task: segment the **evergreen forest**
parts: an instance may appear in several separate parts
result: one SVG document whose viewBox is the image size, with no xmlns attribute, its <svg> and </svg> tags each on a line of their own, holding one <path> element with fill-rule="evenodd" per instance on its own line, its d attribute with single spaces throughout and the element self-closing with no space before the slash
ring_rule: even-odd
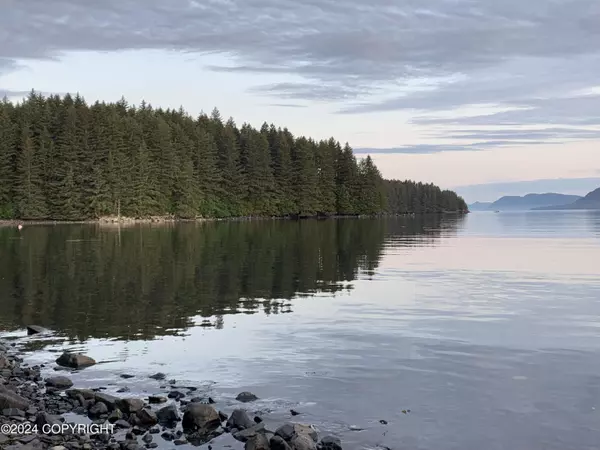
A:
<svg viewBox="0 0 600 450">
<path fill-rule="evenodd" d="M 259 130 L 247 124 L 237 126 L 232 118 L 225 120 L 216 108 L 210 113 L 192 117 L 181 108 L 177 110 L 155 108 L 143 102 L 137 107 L 129 105 L 125 99 L 113 103 L 97 102 L 90 105 L 79 95 L 43 96 L 33 91 L 23 102 L 0 101 L 0 219 L 42 220 L 46 219 L 72 221 L 114 216 L 137 218 L 168 216 L 179 218 L 268 216 L 287 217 L 394 214 L 458 211 L 468 211 L 465 202 L 453 192 L 440 190 L 437 186 L 407 181 L 385 180 L 371 158 L 357 159 L 349 145 L 342 145 L 334 139 L 319 141 L 293 134 L 287 129 L 264 123 Z"/>
</svg>

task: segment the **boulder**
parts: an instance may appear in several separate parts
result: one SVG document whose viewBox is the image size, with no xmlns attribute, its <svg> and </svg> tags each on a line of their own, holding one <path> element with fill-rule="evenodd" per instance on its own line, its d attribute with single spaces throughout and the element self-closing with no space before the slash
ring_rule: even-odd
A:
<svg viewBox="0 0 600 450">
<path fill-rule="evenodd" d="M 270 440 L 270 444 L 271 450 L 292 450 L 288 443 L 281 437 L 276 435 L 277 436 L 273 436 Z"/>
<path fill-rule="evenodd" d="M 166 397 L 160 396 L 149 396 L 148 399 L 149 403 L 154 404 L 166 403 L 168 401 Z"/>
<path fill-rule="evenodd" d="M 95 399 L 96 394 L 97 393 L 90 389 L 69 389 L 65 391 L 66 395 L 70 397 L 70 398 L 77 399 L 80 394 L 83 399 L 88 400 Z"/>
<path fill-rule="evenodd" d="M 36 415 L 35 423 L 40 431 L 42 431 L 42 429 L 46 424 L 51 426 L 56 425 L 60 425 L 61 423 L 59 416 L 55 416 L 45 412 L 41 412 Z"/>
<path fill-rule="evenodd" d="M 175 404 L 171 404 L 158 410 L 156 414 L 159 423 L 166 424 L 172 424 L 180 420 L 180 418 L 178 410 Z"/>
<path fill-rule="evenodd" d="M 237 395 L 236 400 L 245 403 L 254 401 L 258 399 L 258 397 L 250 392 L 244 391 Z"/>
<path fill-rule="evenodd" d="M 237 428 L 238 430 L 242 430 L 253 427 L 256 423 L 252 420 L 251 420 L 246 411 L 241 409 L 235 409 L 227 421 L 227 426 L 230 428 Z"/>
<path fill-rule="evenodd" d="M 326 436 L 324 437 L 323 437 L 318 445 L 318 449 L 321 450 L 342 450 L 341 441 L 339 438 L 332 436 Z"/>
<path fill-rule="evenodd" d="M 109 411 L 114 411 L 117 407 L 117 403 L 120 399 L 114 396 L 107 394 L 99 392 L 97 392 L 94 396 L 95 401 L 100 401 L 104 403 L 108 407 Z"/>
<path fill-rule="evenodd" d="M 49 330 L 40 326 L 34 325 L 29 325 L 25 328 L 27 329 L 27 333 L 28 335 L 41 334 L 48 332 Z"/>
<path fill-rule="evenodd" d="M 233 433 L 232 436 L 237 440 L 242 442 L 246 442 L 259 434 L 265 434 L 264 423 L 259 423 L 261 424 L 256 424 L 252 427 Z"/>
<path fill-rule="evenodd" d="M 156 414 L 152 411 L 148 409 L 141 409 L 135 413 L 140 423 L 141 424 L 145 426 L 150 426 L 154 425 L 158 423 L 158 419 Z"/>
<path fill-rule="evenodd" d="M 270 450 L 270 446 L 268 440 L 264 434 L 259 434 L 249 439 L 245 444 L 245 450 Z"/>
<path fill-rule="evenodd" d="M 183 418 L 183 427 L 186 429 L 199 429 L 207 431 L 220 425 L 220 420 L 219 415 L 215 408 L 210 405 L 199 403 L 191 403 L 186 408 Z"/>
<path fill-rule="evenodd" d="M 73 386 L 73 382 L 69 378 L 65 376 L 57 376 L 51 377 L 46 379 L 45 382 L 46 386 L 61 390 L 67 389 Z"/>
<path fill-rule="evenodd" d="M 303 434 L 298 434 L 290 441 L 291 447 L 295 450 L 318 450 L 315 442 L 310 436 Z"/>
<path fill-rule="evenodd" d="M 299 435 L 303 435 L 307 436 L 316 443 L 318 439 L 318 435 L 316 431 L 311 426 L 302 424 L 294 423 L 286 423 L 278 428 L 275 433 L 276 435 L 281 437 L 288 442 L 292 442 L 293 438 Z"/>
<path fill-rule="evenodd" d="M 15 408 L 25 410 L 29 408 L 30 404 L 29 400 L 2 386 L 0 386 L 0 410 Z"/>
<path fill-rule="evenodd" d="M 167 376 L 163 373 L 159 372 L 153 375 L 149 376 L 149 378 L 156 380 L 164 380 L 166 377 Z"/>
<path fill-rule="evenodd" d="M 117 401 L 117 405 L 123 412 L 128 413 L 134 413 L 140 411 L 144 406 L 144 401 L 140 399 L 134 398 L 126 398 Z"/>
<path fill-rule="evenodd" d="M 95 417 L 103 415 L 108 413 L 108 408 L 105 403 L 101 402 L 96 402 L 89 410 L 89 415 Z"/>
<path fill-rule="evenodd" d="M 97 362 L 90 357 L 82 354 L 75 354 L 68 352 L 64 352 L 60 357 L 56 359 L 56 363 L 61 366 L 70 368 L 81 369 L 93 365 Z"/>
</svg>

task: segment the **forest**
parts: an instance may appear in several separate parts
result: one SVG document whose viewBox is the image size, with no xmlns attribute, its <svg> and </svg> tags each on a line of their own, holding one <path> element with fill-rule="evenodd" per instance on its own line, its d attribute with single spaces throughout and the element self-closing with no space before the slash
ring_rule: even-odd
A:
<svg viewBox="0 0 600 450">
<path fill-rule="evenodd" d="M 462 211 L 468 211 L 465 202 L 453 192 L 440 190 L 437 186 L 409 181 L 384 180 L 370 156 L 358 160 L 349 145 L 342 145 L 333 138 L 319 141 L 293 134 L 287 129 L 264 123 L 259 130 L 245 123 L 239 128 L 231 117 L 225 121 L 216 107 L 209 115 L 203 113 L 194 118 L 181 108 L 177 110 L 156 108 L 143 102 L 138 106 L 130 106 L 125 99 L 113 103 L 99 102 L 89 105 L 80 95 L 44 96 L 33 91 L 23 102 L 14 103 L 5 99 L 0 102 L 0 219 L 42 220 L 46 219 L 70 221 L 95 219 L 108 216 L 139 218 L 166 216 L 177 218 L 284 217 L 344 216 Z"/>
</svg>

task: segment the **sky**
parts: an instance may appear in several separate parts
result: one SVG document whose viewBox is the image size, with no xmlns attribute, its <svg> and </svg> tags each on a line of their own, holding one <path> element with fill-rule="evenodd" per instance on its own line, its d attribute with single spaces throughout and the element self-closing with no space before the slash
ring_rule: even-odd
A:
<svg viewBox="0 0 600 450">
<path fill-rule="evenodd" d="M 80 93 L 89 101 L 116 101 L 123 96 L 134 105 L 144 100 L 155 106 L 184 108 L 194 115 L 217 107 L 224 117 L 232 116 L 238 124 L 246 122 L 258 127 L 264 122 L 288 127 L 294 134 L 349 142 L 360 158 L 370 153 L 385 177 L 432 182 L 458 191 L 468 202 L 494 200 L 501 195 L 521 195 L 531 192 L 559 192 L 584 194 L 600 185 L 600 2 L 594 0 L 243 0 L 0 0 L 0 95 L 17 100 L 33 89 L 43 93 Z"/>
</svg>

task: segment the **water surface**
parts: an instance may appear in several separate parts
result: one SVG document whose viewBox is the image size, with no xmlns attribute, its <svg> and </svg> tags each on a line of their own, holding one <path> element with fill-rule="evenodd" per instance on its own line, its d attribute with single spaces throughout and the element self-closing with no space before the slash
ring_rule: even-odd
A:
<svg viewBox="0 0 600 450">
<path fill-rule="evenodd" d="M 120 228 L 89 225 L 29 226 L 22 231 L 0 227 L 0 327 L 10 335 L 22 335 L 24 324 L 34 323 L 54 329 L 55 335 L 29 343 L 31 363 L 52 360 L 64 346 L 85 352 L 102 363 L 72 376 L 78 386 L 118 388 L 127 384 L 135 394 L 165 392 L 149 375 L 160 370 L 183 385 L 195 386 L 215 397 L 223 409 L 232 410 L 239 390 L 251 390 L 262 399 L 251 407 L 275 421 L 288 420 L 290 407 L 304 413 L 295 419 L 317 424 L 321 430 L 339 435 L 348 449 L 387 447 L 394 449 L 596 449 L 600 438 L 600 213 L 567 211 L 563 212 L 475 213 L 467 217 L 439 216 L 377 220 L 278 221 L 187 224 Z M 120 380 L 122 372 L 137 376 L 130 380 Z"/>
</svg>

